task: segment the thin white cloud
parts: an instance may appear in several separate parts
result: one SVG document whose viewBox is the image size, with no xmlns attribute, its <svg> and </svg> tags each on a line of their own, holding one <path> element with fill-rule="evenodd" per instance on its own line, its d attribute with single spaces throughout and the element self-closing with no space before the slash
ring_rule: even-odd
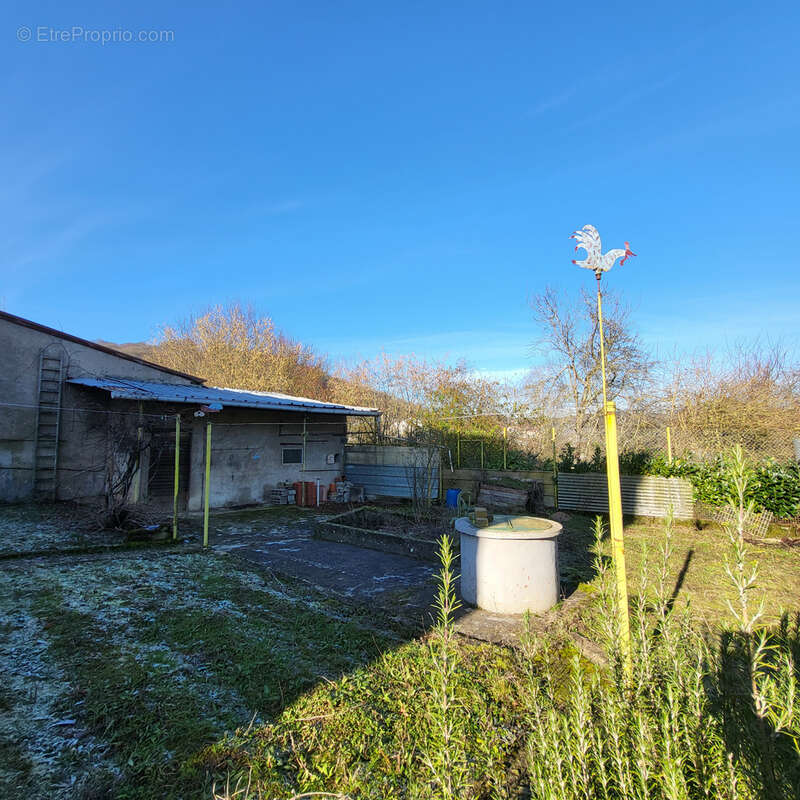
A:
<svg viewBox="0 0 800 800">
<path fill-rule="evenodd" d="M 565 105 L 577 92 L 577 86 L 572 86 L 564 91 L 545 99 L 535 106 L 528 112 L 528 116 L 537 116 L 545 113 L 555 108 Z"/>
<path fill-rule="evenodd" d="M 249 210 L 256 215 L 265 215 L 269 216 L 280 215 L 294 212 L 300 210 L 305 207 L 305 203 L 299 200 L 290 199 L 282 201 L 255 205 Z"/>
</svg>

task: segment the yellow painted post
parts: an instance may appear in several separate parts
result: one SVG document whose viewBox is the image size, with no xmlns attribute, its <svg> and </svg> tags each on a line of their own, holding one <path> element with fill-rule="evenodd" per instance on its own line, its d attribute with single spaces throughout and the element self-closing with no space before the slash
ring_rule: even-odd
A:
<svg viewBox="0 0 800 800">
<path fill-rule="evenodd" d="M 484 467 L 484 442 L 482 438 L 480 441 L 480 449 L 481 465 L 481 469 L 485 468 Z"/>
<path fill-rule="evenodd" d="M 304 414 L 303 423 L 303 429 L 302 458 L 301 471 L 306 471 L 306 456 L 307 434 L 307 419 Z"/>
<path fill-rule="evenodd" d="M 558 500 L 558 467 L 556 447 L 556 437 L 555 428 L 552 426 L 551 431 L 552 444 L 553 462 L 553 475 L 554 497 L 554 504 L 557 512 L 559 507 Z"/>
<path fill-rule="evenodd" d="M 211 445 L 212 437 L 212 424 L 208 421 L 206 431 L 206 459 L 205 468 L 204 503 L 203 548 L 208 547 L 209 502 L 210 488 Z"/>
<path fill-rule="evenodd" d="M 623 530 L 616 419 L 614 401 L 608 401 L 605 405 L 606 452 L 610 531 L 617 589 L 617 605 L 621 652 L 626 672 L 629 676 L 632 669 L 630 647 L 630 632 L 628 598 Z"/>
<path fill-rule="evenodd" d="M 605 356 L 604 337 L 602 311 L 601 294 L 600 283 L 601 277 L 599 273 L 597 275 L 597 299 L 598 321 L 599 337 L 600 341 L 601 359 L 602 392 L 604 407 L 607 402 L 607 389 L 605 363 Z"/>
<path fill-rule="evenodd" d="M 673 459 L 672 455 L 671 434 L 671 429 L 669 425 L 666 428 L 667 454 L 668 463 L 672 464 Z"/>
<path fill-rule="evenodd" d="M 136 472 L 134 476 L 133 491 L 133 504 L 140 502 L 141 490 L 141 476 L 142 466 L 141 461 L 143 430 L 143 409 L 142 402 L 139 400 L 138 409 L 139 425 L 137 429 L 137 442 L 136 465 Z"/>
<path fill-rule="evenodd" d="M 460 431 L 457 435 L 457 468 L 460 469 L 461 467 L 461 459 L 460 436 Z"/>
<path fill-rule="evenodd" d="M 175 425 L 175 446 L 174 469 L 173 511 L 173 541 L 177 540 L 178 534 L 178 509 L 179 487 L 180 442 L 180 415 L 177 413 Z"/>
<path fill-rule="evenodd" d="M 601 365 L 606 441 L 607 480 L 609 504 L 609 521 L 617 590 L 618 621 L 621 653 L 626 673 L 629 677 L 632 672 L 630 645 L 630 628 L 626 571 L 625 561 L 619 468 L 615 402 L 607 400 L 604 341 L 600 284 L 600 274 L 597 273 L 597 295 L 598 323 L 601 351 Z"/>
<path fill-rule="evenodd" d="M 439 504 L 444 504 L 443 487 L 443 468 L 442 461 L 443 447 L 438 450 L 438 478 L 439 476 L 438 485 L 438 500 Z"/>
<path fill-rule="evenodd" d="M 137 465 L 134 477 L 133 494 L 133 503 L 138 505 L 140 498 L 141 472 L 141 453 L 142 429 L 140 426 L 137 431 Z"/>
<path fill-rule="evenodd" d="M 503 469 L 507 471 L 507 427 L 504 427 L 503 432 Z"/>
</svg>

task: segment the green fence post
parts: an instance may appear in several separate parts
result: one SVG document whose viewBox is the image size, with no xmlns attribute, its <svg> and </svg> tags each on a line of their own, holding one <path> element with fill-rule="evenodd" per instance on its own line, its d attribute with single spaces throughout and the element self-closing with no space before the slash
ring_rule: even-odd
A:
<svg viewBox="0 0 800 800">
<path fill-rule="evenodd" d="M 206 449 L 204 507 L 203 545 L 205 549 L 208 545 L 209 509 L 210 483 L 211 449 L 211 438 L 212 424 L 208 421 L 206 432 Z"/>
<path fill-rule="evenodd" d="M 556 444 L 555 429 L 553 426 L 551 429 L 552 446 L 553 460 L 553 476 L 554 498 L 554 503 L 556 511 L 558 510 L 558 469 L 556 449 Z"/>
<path fill-rule="evenodd" d="M 173 514 L 173 541 L 177 540 L 178 532 L 178 509 L 179 487 L 180 439 L 180 414 L 176 415 L 175 432 L 175 450 L 174 469 Z"/>
</svg>

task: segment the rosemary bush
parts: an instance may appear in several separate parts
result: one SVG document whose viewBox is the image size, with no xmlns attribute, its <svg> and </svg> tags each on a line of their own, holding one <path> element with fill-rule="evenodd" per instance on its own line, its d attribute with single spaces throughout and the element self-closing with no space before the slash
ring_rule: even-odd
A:
<svg viewBox="0 0 800 800">
<path fill-rule="evenodd" d="M 464 712 L 459 707 L 456 685 L 459 668 L 458 651 L 454 644 L 453 614 L 461 604 L 456 599 L 454 566 L 455 556 L 449 536 L 442 536 L 439 544 L 440 571 L 438 577 L 439 586 L 434 606 L 436 614 L 436 625 L 428 642 L 430 662 L 428 674 L 429 716 L 430 729 L 428 751 L 424 758 L 424 762 L 430 771 L 433 786 L 437 787 L 440 797 L 446 800 L 457 798 L 464 791 L 467 778 L 466 774 Z"/>
<path fill-rule="evenodd" d="M 598 637 L 608 657 L 609 671 L 588 670 L 576 655 L 564 673 L 562 664 L 551 656 L 547 640 L 524 637 L 529 725 L 527 752 L 531 796 L 538 799 L 603 798 L 618 800 L 687 800 L 697 798 L 786 799 L 800 797 L 800 705 L 797 660 L 800 655 L 800 617 L 785 617 L 777 630 L 758 629 L 759 609 L 751 602 L 757 579 L 757 567 L 749 562 L 741 524 L 728 529 L 732 547 L 725 570 L 737 589 L 738 603 L 731 607 L 737 626 L 715 638 L 697 629 L 687 609 L 676 609 L 666 581 L 673 521 L 667 518 L 657 580 L 648 587 L 646 564 L 642 566 L 642 590 L 632 603 L 631 638 L 633 673 L 629 680 L 623 669 L 613 587 L 608 564 L 600 555 L 599 545 L 604 533 L 602 521 L 597 518 L 595 567 L 598 571 L 602 612 L 598 617 Z M 742 458 L 732 460 L 731 478 L 738 491 L 739 519 L 744 519 L 747 475 Z"/>
</svg>

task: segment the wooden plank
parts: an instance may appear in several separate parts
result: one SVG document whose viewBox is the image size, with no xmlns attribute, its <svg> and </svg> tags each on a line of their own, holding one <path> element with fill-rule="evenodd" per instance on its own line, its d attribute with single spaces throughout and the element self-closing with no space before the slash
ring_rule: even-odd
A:
<svg viewBox="0 0 800 800">
<path fill-rule="evenodd" d="M 521 481 L 537 481 L 543 486 L 543 501 L 545 506 L 553 507 L 555 502 L 552 472 L 546 471 L 512 471 L 469 469 L 460 469 L 450 470 L 446 457 L 443 463 L 443 479 L 444 491 L 450 488 L 457 488 L 470 493 L 473 502 L 476 502 L 478 489 L 485 481 L 499 481 L 506 478 Z"/>
</svg>

